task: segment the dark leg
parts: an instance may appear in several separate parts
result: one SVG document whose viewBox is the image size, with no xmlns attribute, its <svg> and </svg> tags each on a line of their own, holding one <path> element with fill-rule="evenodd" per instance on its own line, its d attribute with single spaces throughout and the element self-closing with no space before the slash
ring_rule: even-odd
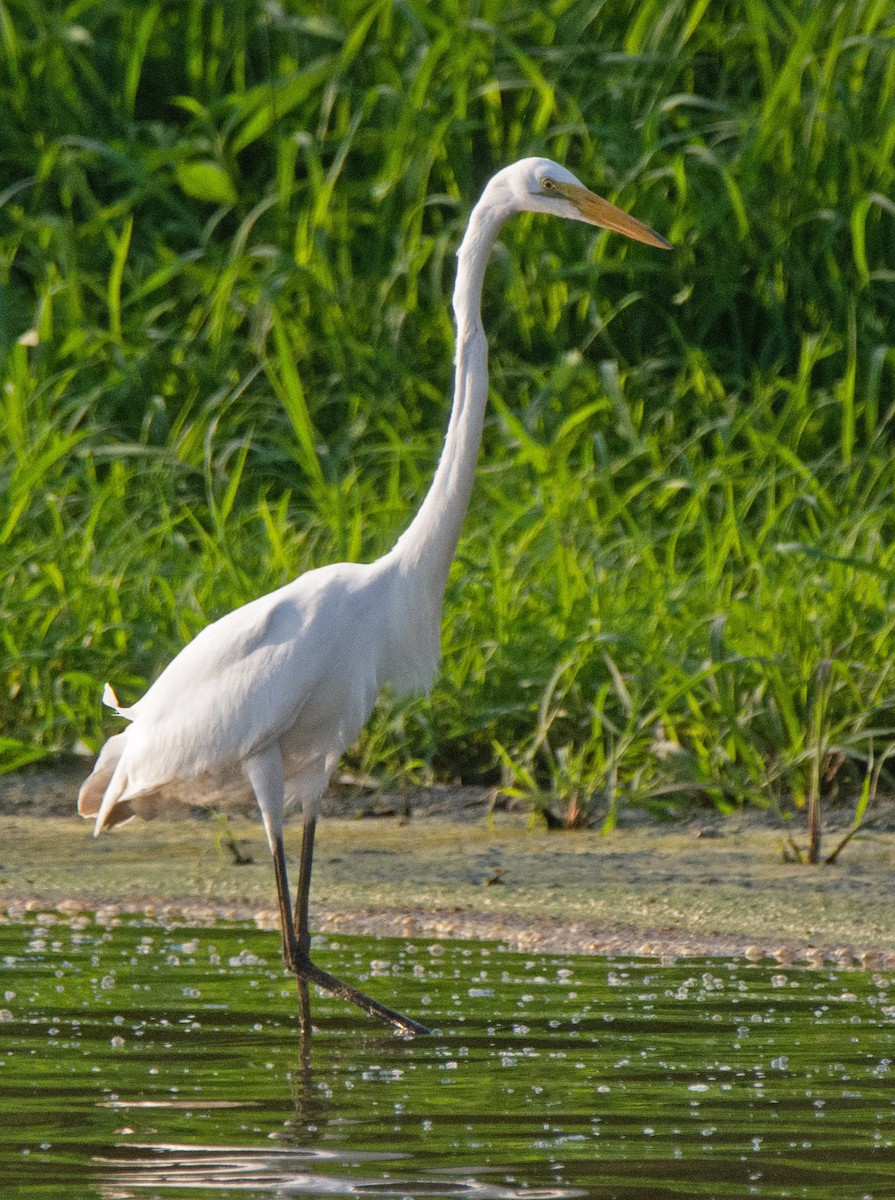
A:
<svg viewBox="0 0 895 1200">
<path fill-rule="evenodd" d="M 280 913 L 284 960 L 289 967 L 293 967 L 292 952 L 295 942 L 295 935 L 289 891 L 284 844 L 281 836 L 276 839 L 273 860 Z"/>
<path fill-rule="evenodd" d="M 357 989 L 322 970 L 310 961 L 309 950 L 310 939 L 307 915 L 311 860 L 313 855 L 314 823 L 310 822 L 310 837 L 307 825 L 303 841 L 298 895 L 296 909 L 299 931 L 296 937 L 296 926 L 291 909 L 284 846 L 281 836 L 276 839 L 274 863 L 283 937 L 283 953 L 286 964 L 297 976 L 301 1009 L 301 1022 L 303 1031 L 310 1031 L 310 1008 L 306 986 L 311 983 L 363 1009 L 370 1015 L 405 1032 L 419 1034 L 431 1032 L 427 1027 L 388 1008 Z"/>
<path fill-rule="evenodd" d="M 275 876 L 280 914 L 283 943 L 283 957 L 286 964 L 291 970 L 296 970 L 294 949 L 296 942 L 290 899 L 283 840 L 280 836 L 276 842 L 274 857 Z M 311 1031 L 310 1005 L 307 982 L 304 978 L 297 974 L 297 982 L 299 1002 L 299 1021 L 304 1041 Z"/>
<path fill-rule="evenodd" d="M 316 823 L 316 817 L 310 817 L 304 821 L 298 883 L 294 916 L 294 924 L 299 948 L 308 958 L 310 950 L 309 901 Z"/>
</svg>

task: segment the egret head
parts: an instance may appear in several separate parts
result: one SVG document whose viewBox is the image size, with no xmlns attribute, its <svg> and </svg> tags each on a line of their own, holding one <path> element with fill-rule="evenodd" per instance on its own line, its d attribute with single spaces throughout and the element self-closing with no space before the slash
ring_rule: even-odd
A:
<svg viewBox="0 0 895 1200">
<path fill-rule="evenodd" d="M 520 160 L 495 175 L 486 191 L 494 190 L 496 199 L 516 211 L 542 212 L 580 221 L 620 233 L 630 238 L 664 249 L 672 248 L 668 241 L 645 224 L 589 190 L 566 168 L 549 159 L 535 157 Z"/>
</svg>

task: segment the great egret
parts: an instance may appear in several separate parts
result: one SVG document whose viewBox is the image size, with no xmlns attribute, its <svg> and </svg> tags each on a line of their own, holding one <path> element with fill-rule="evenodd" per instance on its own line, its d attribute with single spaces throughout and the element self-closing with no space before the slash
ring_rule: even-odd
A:
<svg viewBox="0 0 895 1200">
<path fill-rule="evenodd" d="M 586 188 L 570 171 L 546 158 L 526 158 L 499 171 L 489 182 L 471 215 L 459 252 L 453 303 L 457 332 L 454 398 L 444 445 L 431 487 L 414 519 L 391 551 L 371 564 L 343 563 L 318 568 L 222 617 L 199 633 L 174 659 L 139 701 L 122 707 L 108 684 L 102 698 L 131 724 L 107 741 L 79 796 L 79 813 L 95 819 L 95 833 L 137 815 L 153 816 L 165 787 L 175 781 L 222 780 L 241 772 L 257 799 L 274 863 L 286 966 L 298 976 L 303 1028 L 309 1026 L 307 983 L 318 984 L 406 1032 L 426 1032 L 425 1027 L 384 1007 L 356 989 L 323 972 L 311 962 L 308 908 L 315 829 L 320 798 L 343 751 L 356 739 L 385 683 L 400 693 L 427 691 L 439 662 L 441 611 L 446 582 L 471 493 L 488 391 L 487 345 L 479 311 L 486 263 L 502 225 L 512 214 L 525 211 L 551 214 L 612 230 L 655 247 L 670 248 L 666 239 Z M 303 833 L 295 913 L 291 909 L 283 838 L 284 810 L 302 803 Z"/>
</svg>

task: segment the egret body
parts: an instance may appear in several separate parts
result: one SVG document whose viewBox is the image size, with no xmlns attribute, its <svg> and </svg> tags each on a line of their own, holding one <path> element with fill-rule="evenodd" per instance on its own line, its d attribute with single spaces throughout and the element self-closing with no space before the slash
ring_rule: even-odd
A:
<svg viewBox="0 0 895 1200">
<path fill-rule="evenodd" d="M 308 908 L 315 828 L 320 798 L 343 751 L 355 741 L 385 684 L 400 693 L 427 692 L 438 667 L 443 594 L 472 489 L 488 390 L 487 345 L 479 307 L 489 254 L 504 222 L 515 212 L 533 211 L 590 223 L 660 248 L 670 245 L 651 229 L 586 189 L 566 168 L 544 158 L 527 158 L 496 173 L 473 210 L 459 252 L 453 303 L 457 332 L 454 398 L 444 445 L 431 487 L 414 519 L 390 552 L 370 564 L 340 563 L 313 570 L 226 615 L 201 631 L 171 662 L 143 696 L 129 708 L 120 705 L 108 684 L 103 699 L 130 723 L 107 741 L 79 796 L 79 813 L 95 819 L 95 834 L 135 815 L 152 816 L 165 787 L 178 781 L 226 780 L 241 772 L 257 799 L 274 863 L 286 964 L 299 978 L 303 1026 L 308 1024 L 307 983 L 316 983 L 407 1032 L 426 1032 L 421 1026 L 320 970 L 311 960 Z M 300 804 L 303 814 L 303 835 L 295 911 L 291 907 L 283 839 L 285 810 Z"/>
</svg>

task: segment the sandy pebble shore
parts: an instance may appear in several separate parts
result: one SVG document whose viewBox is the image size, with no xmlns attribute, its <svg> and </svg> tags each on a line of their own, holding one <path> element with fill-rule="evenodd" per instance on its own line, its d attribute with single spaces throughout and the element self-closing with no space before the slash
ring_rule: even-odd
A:
<svg viewBox="0 0 895 1200">
<path fill-rule="evenodd" d="M 393 910 L 327 911 L 313 908 L 314 936 L 355 934 L 418 939 L 495 941 L 520 952 L 654 958 L 666 964 L 689 958 L 723 958 L 819 968 L 828 965 L 843 969 L 895 970 L 895 952 L 846 946 L 824 947 L 803 943 L 774 944 L 746 941 L 742 938 L 685 936 L 671 931 L 653 931 L 621 927 L 594 931 L 575 922 L 539 921 L 517 916 L 490 917 L 468 912 L 437 912 Z M 0 923 L 29 921 L 48 928 L 60 922 L 84 929 L 91 924 L 113 926 L 126 919 L 141 918 L 166 926 L 208 927 L 218 922 L 252 923 L 263 931 L 279 930 L 277 909 L 235 904 L 145 902 L 104 902 L 94 909 L 77 900 L 63 900 L 54 905 L 41 899 L 18 899 L 7 901 L 0 910 Z"/>
<path fill-rule="evenodd" d="M 490 812 L 487 792 L 439 789 L 408 799 L 353 792 L 331 797 L 319 828 L 311 924 L 318 935 L 366 934 L 424 939 L 492 940 L 524 952 L 638 956 L 664 961 L 707 956 L 801 965 L 895 970 L 895 909 L 890 900 L 895 844 L 895 809 L 883 810 L 874 828 L 852 840 L 833 865 L 808 866 L 790 859 L 803 835 L 796 820 L 786 824 L 758 812 L 723 818 L 706 811 L 699 821 L 663 824 L 633 812 L 624 826 L 603 837 L 597 831 L 551 832 L 532 826 L 526 814 Z M 242 819 L 134 822 L 95 841 L 87 824 L 70 815 L 82 764 L 0 779 L 0 920 L 110 924 L 133 916 L 166 924 L 205 925 L 219 920 L 250 922 L 265 930 L 278 928 L 269 855 L 257 820 Z M 827 831 L 826 848 L 836 847 L 848 825 Z M 299 836 L 296 821 L 288 847 L 294 860 Z"/>
</svg>

